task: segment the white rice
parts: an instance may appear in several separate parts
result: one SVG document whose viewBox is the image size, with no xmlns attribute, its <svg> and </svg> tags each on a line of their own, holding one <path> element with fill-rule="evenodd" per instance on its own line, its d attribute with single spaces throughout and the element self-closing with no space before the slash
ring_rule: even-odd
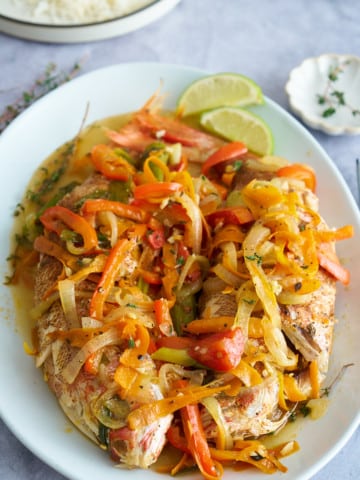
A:
<svg viewBox="0 0 360 480">
<path fill-rule="evenodd" d="M 126 15 L 154 2 L 154 0 L 13 0 L 15 5 L 24 13 L 35 21 L 40 23 L 63 24 L 69 24 L 92 23 Z"/>
</svg>

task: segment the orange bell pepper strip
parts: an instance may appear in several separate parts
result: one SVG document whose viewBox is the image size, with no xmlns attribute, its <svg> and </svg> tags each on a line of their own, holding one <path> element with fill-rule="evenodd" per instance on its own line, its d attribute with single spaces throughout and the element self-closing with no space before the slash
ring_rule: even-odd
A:
<svg viewBox="0 0 360 480">
<path fill-rule="evenodd" d="M 316 186 L 316 175 L 314 170 L 310 166 L 303 164 L 299 164 L 295 163 L 295 164 L 288 165 L 280 168 L 276 173 L 277 176 L 282 177 L 288 177 L 297 179 L 301 180 L 305 183 L 306 187 L 310 189 L 311 191 L 315 192 Z"/>
<path fill-rule="evenodd" d="M 237 159 L 247 153 L 248 149 L 247 149 L 246 145 L 240 142 L 232 142 L 226 144 L 222 146 L 210 156 L 207 159 L 203 164 L 201 170 L 204 175 L 208 175 L 210 169 L 228 161 Z"/>
<path fill-rule="evenodd" d="M 323 243 L 318 246 L 317 255 L 319 265 L 329 273 L 337 280 L 341 281 L 344 285 L 348 285 L 350 282 L 350 274 L 349 270 L 344 267 L 340 262 L 331 244 Z"/>
<path fill-rule="evenodd" d="M 104 304 L 109 293 L 114 284 L 119 268 L 127 254 L 136 244 L 134 240 L 120 239 L 111 250 L 107 260 L 100 280 L 91 299 L 90 306 L 90 316 L 101 321 L 103 317 L 103 310 Z"/>
<path fill-rule="evenodd" d="M 219 473 L 216 468 L 215 464 L 212 459 L 210 451 L 203 428 L 201 421 L 199 407 L 197 403 L 189 404 L 180 409 L 180 413 L 184 432 L 188 447 L 200 471 L 207 479 L 212 478 L 219 478 Z M 188 382 L 183 380 L 178 381 L 179 387 L 185 388 L 188 384 Z"/>
<path fill-rule="evenodd" d="M 156 182 L 152 183 L 137 185 L 134 190 L 134 196 L 135 200 L 141 199 L 150 200 L 161 200 L 166 197 L 183 190 L 183 186 L 179 183 L 175 182 Z"/>
<path fill-rule="evenodd" d="M 47 230 L 56 232 L 60 236 L 63 230 L 68 227 L 82 236 L 84 251 L 89 252 L 95 249 L 98 243 L 97 235 L 95 230 L 86 219 L 66 208 L 61 206 L 48 207 L 40 217 L 41 222 Z"/>
<path fill-rule="evenodd" d="M 103 211 L 109 211 L 120 217 L 125 218 L 139 222 L 144 222 L 148 218 L 149 214 L 144 210 L 134 205 L 130 205 L 115 201 L 108 200 L 104 199 L 87 199 L 84 203 L 81 209 L 82 214 L 85 216 L 89 216 L 97 213 Z"/>
<path fill-rule="evenodd" d="M 91 151 L 91 160 L 96 170 L 102 173 L 105 177 L 116 180 L 127 181 L 136 171 L 134 167 L 125 159 L 118 155 L 116 153 L 112 148 L 104 144 L 98 144 L 93 147 Z"/>
</svg>

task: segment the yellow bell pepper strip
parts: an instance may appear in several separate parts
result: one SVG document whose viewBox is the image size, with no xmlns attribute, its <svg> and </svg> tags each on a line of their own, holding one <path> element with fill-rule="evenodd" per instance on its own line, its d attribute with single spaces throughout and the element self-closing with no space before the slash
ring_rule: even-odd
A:
<svg viewBox="0 0 360 480">
<path fill-rule="evenodd" d="M 105 211 L 109 211 L 113 213 L 119 217 L 129 219 L 139 223 L 145 222 L 148 219 L 149 215 L 146 211 L 136 206 L 132 205 L 125 204 L 120 202 L 103 199 L 87 199 L 84 203 L 81 209 L 81 213 L 86 217 L 94 215 L 99 212 Z"/>
<path fill-rule="evenodd" d="M 213 479 L 220 478 L 219 476 L 220 472 L 218 472 L 212 459 L 201 421 L 199 406 L 195 402 L 194 404 L 189 404 L 180 409 L 180 413 L 185 437 L 190 451 L 199 469 L 206 479 Z M 177 383 L 179 387 L 184 388 L 188 385 L 188 382 L 184 380 L 179 380 Z"/>
<path fill-rule="evenodd" d="M 296 378 L 290 375 L 286 374 L 283 377 L 284 386 L 284 390 L 286 394 L 286 397 L 292 402 L 297 402 L 306 400 L 307 398 L 306 394 L 303 393 L 300 389 L 297 382 Z"/>
<path fill-rule="evenodd" d="M 258 371 L 248 363 L 244 360 L 242 358 L 240 362 L 231 372 L 232 374 L 241 379 L 243 383 L 247 386 L 252 386 L 260 384 L 263 382 L 263 379 Z"/>
<path fill-rule="evenodd" d="M 123 157 L 121 155 L 117 154 L 115 150 L 107 145 L 103 144 L 98 144 L 93 147 L 91 151 L 91 159 L 95 169 L 101 173 L 106 177 L 110 179 L 125 181 L 129 180 L 136 171 L 134 167 Z"/>
<path fill-rule="evenodd" d="M 311 191 L 315 192 L 316 188 L 316 176 L 315 172 L 309 165 L 301 164 L 292 164 L 280 168 L 275 174 L 280 177 L 285 177 L 294 178 L 298 180 L 302 180 L 305 184 Z"/>
<path fill-rule="evenodd" d="M 337 280 L 341 281 L 344 285 L 348 285 L 350 282 L 350 272 L 343 266 L 341 264 L 334 250 L 332 245 L 328 243 L 323 243 L 318 246 L 317 255 L 319 265 L 329 273 Z"/>
<path fill-rule="evenodd" d="M 130 412 L 127 419 L 130 430 L 136 430 L 141 429 L 154 422 L 158 419 L 167 415 L 171 414 L 189 404 L 197 402 L 203 398 L 214 395 L 227 390 L 229 386 L 213 387 L 209 385 L 203 386 L 194 386 L 182 389 L 173 393 L 175 394 L 166 398 L 142 405 Z"/>
<path fill-rule="evenodd" d="M 109 293 L 114 284 L 116 278 L 120 267 L 126 256 L 136 244 L 134 240 L 120 239 L 111 250 L 107 260 L 100 280 L 91 299 L 90 308 L 90 316 L 98 320 L 102 320 L 103 316 L 103 310 L 104 304 Z"/>
<path fill-rule="evenodd" d="M 242 156 L 247 153 L 248 149 L 243 143 L 239 142 L 231 142 L 222 146 L 214 153 L 208 157 L 206 161 L 203 163 L 201 171 L 204 175 L 208 175 L 211 168 L 218 166 L 232 160 L 238 159 Z"/>
<path fill-rule="evenodd" d="M 47 230 L 56 232 L 60 236 L 63 230 L 68 227 L 81 236 L 83 241 L 82 253 L 87 253 L 92 251 L 97 247 L 98 241 L 95 229 L 81 216 L 62 206 L 55 206 L 53 207 L 49 207 L 40 217 L 41 222 Z"/>
<path fill-rule="evenodd" d="M 287 468 L 272 454 L 259 442 L 255 441 L 248 441 L 249 446 L 237 449 L 229 450 L 219 450 L 214 448 L 210 448 L 210 452 L 213 459 L 222 462 L 244 462 L 254 466 L 264 473 L 271 474 L 279 470 L 284 473 L 287 472 Z"/>
<path fill-rule="evenodd" d="M 142 199 L 150 201 L 161 201 L 165 198 L 175 193 L 183 190 L 183 186 L 179 183 L 175 182 L 156 182 L 152 183 L 149 183 L 138 185 L 134 188 L 134 196 L 135 200 L 142 200 Z"/>
</svg>

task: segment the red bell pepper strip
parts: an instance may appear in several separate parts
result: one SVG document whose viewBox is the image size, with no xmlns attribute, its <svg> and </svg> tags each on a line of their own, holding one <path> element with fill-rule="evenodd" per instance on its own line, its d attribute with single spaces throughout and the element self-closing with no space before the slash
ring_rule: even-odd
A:
<svg viewBox="0 0 360 480">
<path fill-rule="evenodd" d="M 188 352 L 191 357 L 199 363 L 216 371 L 226 372 L 236 367 L 240 361 L 244 350 L 245 340 L 241 329 L 238 327 L 228 331 L 211 334 L 197 341 L 196 345 L 189 348 Z"/>
<path fill-rule="evenodd" d="M 111 147 L 103 144 L 98 144 L 93 147 L 91 153 L 91 159 L 96 170 L 102 173 L 105 177 L 116 180 L 127 181 L 136 171 L 134 167 L 125 159 L 118 155 L 116 153 Z"/>
<path fill-rule="evenodd" d="M 224 225 L 231 224 L 236 225 L 240 225 L 248 223 L 254 221 L 254 217 L 250 211 L 247 207 L 239 206 L 234 207 L 230 207 L 217 210 L 205 216 L 207 222 L 211 227 L 215 227 L 217 224 L 221 223 Z"/>
<path fill-rule="evenodd" d="M 207 479 L 212 478 L 220 478 L 214 462 L 212 459 L 210 451 L 202 425 L 198 404 L 189 404 L 180 409 L 180 413 L 184 432 L 188 447 L 200 471 Z M 176 383 L 178 387 L 184 388 L 188 385 L 188 381 L 181 380 Z"/>
<path fill-rule="evenodd" d="M 135 240 L 120 239 L 111 250 L 107 260 L 100 280 L 92 297 L 90 304 L 90 316 L 98 320 L 102 320 L 103 316 L 103 310 L 104 304 L 109 293 L 114 284 L 120 266 L 123 262 L 125 257 L 135 244 Z"/>
<path fill-rule="evenodd" d="M 179 183 L 175 182 L 156 182 L 152 183 L 148 183 L 139 185 L 135 187 L 134 192 L 134 197 L 136 200 L 141 199 L 145 199 L 145 200 L 150 198 L 155 199 L 161 199 L 165 197 L 173 194 L 182 190 L 183 190 L 183 186 Z"/>
<path fill-rule="evenodd" d="M 103 211 L 109 211 L 120 217 L 126 218 L 138 222 L 144 222 L 148 217 L 148 213 L 139 207 L 134 205 L 130 205 L 120 202 L 103 199 L 89 199 L 84 202 L 81 211 L 84 216 L 88 216 Z"/>
<path fill-rule="evenodd" d="M 280 177 L 288 177 L 293 178 L 304 181 L 305 185 L 314 192 L 316 188 L 316 175 L 314 170 L 310 166 L 303 164 L 290 164 L 292 165 L 287 165 L 277 170 L 276 175 Z"/>
<path fill-rule="evenodd" d="M 243 143 L 239 142 L 233 142 L 225 144 L 221 147 L 211 155 L 209 156 L 202 166 L 202 173 L 207 176 L 211 168 L 228 161 L 238 158 L 247 153 L 248 149 Z"/>
<path fill-rule="evenodd" d="M 68 227 L 82 236 L 84 249 L 87 253 L 88 252 L 94 249 L 98 243 L 97 235 L 95 230 L 86 219 L 66 208 L 61 206 L 48 207 L 40 217 L 41 222 L 47 230 L 56 232 L 59 236 L 65 228 Z"/>
</svg>

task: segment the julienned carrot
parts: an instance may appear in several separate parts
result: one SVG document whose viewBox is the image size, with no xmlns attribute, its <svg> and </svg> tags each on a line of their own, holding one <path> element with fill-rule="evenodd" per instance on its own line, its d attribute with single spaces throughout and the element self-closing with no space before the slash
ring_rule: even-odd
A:
<svg viewBox="0 0 360 480">
<path fill-rule="evenodd" d="M 350 273 L 340 262 L 336 254 L 333 249 L 332 245 L 327 243 L 322 243 L 319 247 L 317 253 L 319 264 L 322 267 L 336 279 L 343 283 L 344 285 L 348 285 L 350 281 Z"/>
<path fill-rule="evenodd" d="M 109 293 L 114 284 L 116 278 L 121 264 L 128 253 L 134 246 L 135 242 L 134 240 L 120 239 L 112 249 L 107 260 L 100 280 L 92 297 L 90 305 L 90 316 L 99 320 L 101 320 L 103 316 L 103 310 L 104 304 Z"/>
<path fill-rule="evenodd" d="M 213 462 L 201 421 L 199 407 L 197 403 L 189 404 L 180 409 L 180 413 L 182 421 L 183 428 L 189 449 L 201 472 L 207 479 L 211 478 L 215 479 L 221 477 L 220 471 L 218 472 L 214 462 Z M 180 387 L 184 388 L 188 385 L 187 381 L 182 380 L 177 382 Z"/>
</svg>

